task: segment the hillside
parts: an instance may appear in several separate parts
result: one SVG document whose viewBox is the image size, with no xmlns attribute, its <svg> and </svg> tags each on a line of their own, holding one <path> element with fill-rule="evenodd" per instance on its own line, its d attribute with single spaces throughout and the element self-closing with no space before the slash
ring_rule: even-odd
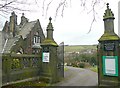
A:
<svg viewBox="0 0 120 88">
<path fill-rule="evenodd" d="M 89 50 L 94 49 L 92 50 L 97 50 L 97 45 L 72 45 L 70 46 L 65 46 L 64 48 L 64 52 L 80 52 L 85 50 Z"/>
<path fill-rule="evenodd" d="M 89 67 L 93 65 L 93 64 L 96 65 L 97 63 L 97 58 L 96 60 L 97 56 L 97 45 L 72 45 L 70 46 L 65 46 L 64 49 L 64 61 L 66 64 L 72 66 L 70 65 L 77 67 Z"/>
</svg>

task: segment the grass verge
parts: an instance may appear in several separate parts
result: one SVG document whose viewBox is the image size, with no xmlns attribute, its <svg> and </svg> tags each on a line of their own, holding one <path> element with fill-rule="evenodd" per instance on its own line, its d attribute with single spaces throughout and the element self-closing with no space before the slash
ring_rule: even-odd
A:
<svg viewBox="0 0 120 88">
<path fill-rule="evenodd" d="M 22 88 L 23 87 L 24 88 L 28 86 L 30 87 L 31 85 L 31 87 L 35 86 L 33 87 L 37 86 L 41 87 L 39 86 L 44 87 L 50 86 L 50 84 L 40 81 L 25 81 L 27 82 L 23 82 L 9 85 L 1 87 L 4 88 Z"/>
<path fill-rule="evenodd" d="M 96 72 L 98 72 L 98 70 L 97 66 L 93 66 L 95 67 L 90 67 L 90 70 Z"/>
<path fill-rule="evenodd" d="M 69 69 L 65 67 L 64 66 L 64 71 L 67 71 Z"/>
</svg>

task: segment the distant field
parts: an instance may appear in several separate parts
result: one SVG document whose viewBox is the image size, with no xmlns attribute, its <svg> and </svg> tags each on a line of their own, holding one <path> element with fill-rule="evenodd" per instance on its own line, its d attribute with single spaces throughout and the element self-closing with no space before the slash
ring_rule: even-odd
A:
<svg viewBox="0 0 120 88">
<path fill-rule="evenodd" d="M 65 46 L 64 49 L 65 52 L 71 52 L 76 51 L 74 52 L 85 50 L 93 49 L 97 49 L 97 46 L 95 45 L 73 45 L 69 46 Z"/>
</svg>

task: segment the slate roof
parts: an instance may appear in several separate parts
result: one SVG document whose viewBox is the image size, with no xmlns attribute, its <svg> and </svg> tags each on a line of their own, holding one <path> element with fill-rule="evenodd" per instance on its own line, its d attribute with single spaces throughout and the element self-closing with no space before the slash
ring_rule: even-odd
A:
<svg viewBox="0 0 120 88">
<path fill-rule="evenodd" d="M 20 33 L 19 31 L 19 35 L 22 35 L 23 39 L 25 39 L 32 29 L 35 25 L 37 21 L 30 21 L 32 22 L 28 22 L 21 27 L 21 29 L 19 26 Z"/>
<path fill-rule="evenodd" d="M 6 40 L 6 44 L 4 48 L 4 53 L 10 53 L 10 51 L 12 47 L 13 46 L 14 46 L 16 41 L 18 41 L 18 38 L 16 37 L 12 37 L 14 38 L 8 38 L 10 39 Z"/>
<path fill-rule="evenodd" d="M 18 39 L 17 37 L 9 38 L 5 39 L 5 33 L 1 31 L 0 32 L 0 53 L 9 53 L 10 51 L 10 50 L 14 44 Z"/>
<path fill-rule="evenodd" d="M 0 31 L 0 54 L 2 51 L 5 43 L 6 35 L 4 32 Z"/>
<path fill-rule="evenodd" d="M 18 25 L 17 26 L 18 31 L 19 29 L 19 34 L 15 37 L 9 37 L 9 38 L 5 40 L 5 39 L 4 35 L 5 36 L 4 32 L 0 31 L 0 53 L 10 53 L 10 51 L 13 45 L 14 47 L 15 43 L 15 42 L 19 40 L 19 36 L 21 35 L 24 40 L 33 28 L 37 22 L 38 21 L 30 21 L 32 22 L 28 22 L 23 25 L 24 26 Z"/>
<path fill-rule="evenodd" d="M 2 51 L 3 47 L 2 49 L 3 45 L 2 36 L 2 32 L 0 30 L 0 52 L 2 52 Z"/>
</svg>

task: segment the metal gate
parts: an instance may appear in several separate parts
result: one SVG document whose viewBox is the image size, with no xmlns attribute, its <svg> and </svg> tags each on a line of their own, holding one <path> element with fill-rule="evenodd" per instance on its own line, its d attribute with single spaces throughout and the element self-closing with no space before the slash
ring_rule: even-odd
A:
<svg viewBox="0 0 120 88">
<path fill-rule="evenodd" d="M 58 70 L 58 76 L 59 80 L 63 78 L 64 76 L 64 42 L 60 43 L 58 48 L 57 49 L 58 62 L 57 66 Z"/>
</svg>

